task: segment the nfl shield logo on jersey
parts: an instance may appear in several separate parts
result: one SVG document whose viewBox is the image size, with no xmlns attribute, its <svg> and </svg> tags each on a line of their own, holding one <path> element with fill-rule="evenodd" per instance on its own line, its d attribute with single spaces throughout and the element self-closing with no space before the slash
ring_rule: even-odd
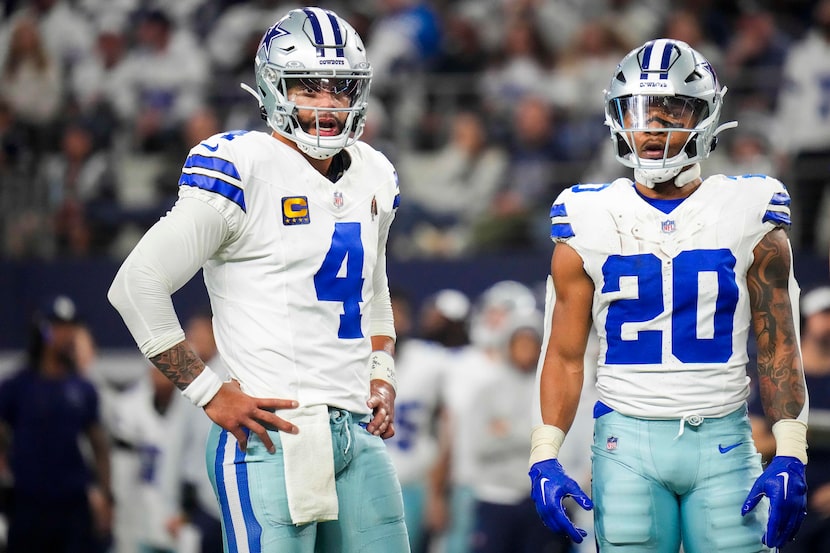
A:
<svg viewBox="0 0 830 553">
<path fill-rule="evenodd" d="M 334 197 L 333 202 L 335 207 L 337 208 L 341 208 L 344 204 L 344 200 L 343 193 L 338 191 L 334 191 Z"/>
<path fill-rule="evenodd" d="M 617 448 L 618 442 L 618 438 L 612 436 L 607 438 L 606 445 L 606 449 L 610 451 L 618 449 Z"/>
<path fill-rule="evenodd" d="M 676 229 L 675 221 L 673 220 L 665 220 L 667 221 L 662 221 L 661 225 L 661 229 L 663 233 L 673 233 Z"/>
</svg>

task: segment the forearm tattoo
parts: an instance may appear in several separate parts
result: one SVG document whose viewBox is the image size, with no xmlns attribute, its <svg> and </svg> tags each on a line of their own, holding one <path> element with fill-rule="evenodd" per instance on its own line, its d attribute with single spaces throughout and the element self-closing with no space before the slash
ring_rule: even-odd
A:
<svg viewBox="0 0 830 553">
<path fill-rule="evenodd" d="M 755 261 L 747 276 L 747 284 L 750 296 L 753 324 L 758 344 L 757 362 L 759 391 L 767 419 L 773 423 L 784 418 L 796 418 L 802 410 L 805 399 L 805 390 L 797 339 L 788 289 L 790 272 L 790 253 L 787 240 L 783 230 L 768 233 L 755 249 Z"/>
<path fill-rule="evenodd" d="M 151 362 L 169 379 L 182 391 L 201 373 L 204 368 L 204 362 L 189 348 L 185 342 L 182 342 L 156 356 L 150 358 Z"/>
</svg>

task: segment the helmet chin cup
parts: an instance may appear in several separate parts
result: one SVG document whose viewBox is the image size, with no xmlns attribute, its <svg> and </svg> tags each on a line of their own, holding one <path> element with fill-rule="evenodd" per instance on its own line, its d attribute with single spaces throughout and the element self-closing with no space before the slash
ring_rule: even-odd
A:
<svg viewBox="0 0 830 553">
<path fill-rule="evenodd" d="M 332 157 L 342 150 L 342 148 L 337 148 L 315 147 L 302 142 L 296 141 L 297 147 L 305 154 L 317 160 L 324 160 Z"/>
<path fill-rule="evenodd" d="M 673 167 L 669 168 L 652 169 L 636 168 L 634 170 L 635 181 L 651 189 L 655 188 L 655 185 L 672 179 L 678 175 L 681 171 L 683 167 Z"/>
<path fill-rule="evenodd" d="M 635 181 L 651 189 L 657 184 L 674 179 L 674 183 L 676 187 L 680 188 L 700 177 L 701 171 L 700 163 L 695 163 L 687 169 L 683 171 L 683 167 L 677 167 L 654 169 L 634 168 Z"/>
</svg>

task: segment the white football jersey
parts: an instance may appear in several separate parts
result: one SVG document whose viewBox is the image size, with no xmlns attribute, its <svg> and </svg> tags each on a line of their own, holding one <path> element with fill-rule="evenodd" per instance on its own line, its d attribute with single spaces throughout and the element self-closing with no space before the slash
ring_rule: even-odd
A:
<svg viewBox="0 0 830 553">
<path fill-rule="evenodd" d="M 601 185 L 576 185 L 562 192 L 551 208 L 551 238 L 557 242 L 566 242 L 578 252 L 595 287 L 592 314 L 600 343 L 597 374 L 598 399 L 622 414 L 646 418 L 680 418 L 693 415 L 708 417 L 724 416 L 738 408 L 748 396 L 747 343 L 751 320 L 746 274 L 754 259 L 753 249 L 770 230 L 790 224 L 789 195 L 778 179 L 754 175 L 735 177 L 717 175 L 707 178 L 695 192 L 667 214 L 644 201 L 628 178 Z"/>
<path fill-rule="evenodd" d="M 261 132 L 236 131 L 213 136 L 191 149 L 180 179 L 180 197 L 197 197 L 214 207 L 226 218 L 230 236 L 202 269 L 214 316 L 214 330 L 218 347 L 232 377 L 239 380 L 245 393 L 258 397 L 294 398 L 303 405 L 326 404 L 362 413 L 368 413 L 368 357 L 371 350 L 368 307 L 380 285 L 386 288 L 385 243 L 398 201 L 397 175 L 384 156 L 361 141 L 346 149 L 352 162 L 337 182 L 332 182 L 311 167 L 302 155 L 268 134 Z"/>
<path fill-rule="evenodd" d="M 173 393 L 164 413 L 159 413 L 154 406 L 152 383 L 142 382 L 121 395 L 113 426 L 113 434 L 120 439 L 135 446 L 138 456 L 137 474 L 132 475 L 135 480 L 136 497 L 129 499 L 137 502 L 141 511 L 137 537 L 144 545 L 171 550 L 175 545 L 175 539 L 166 528 L 170 520 L 181 515 L 182 470 L 183 466 L 182 445 L 188 431 L 186 425 L 186 410 L 192 406 L 180 393 Z"/>
<path fill-rule="evenodd" d="M 395 436 L 385 441 L 386 446 L 397 472 L 399 480 L 402 484 L 425 481 L 428 473 L 433 467 L 438 451 L 435 416 L 438 411 L 444 376 L 447 370 L 449 355 L 444 347 L 438 344 L 417 339 L 409 339 L 401 342 L 396 350 L 397 393 L 395 400 Z"/>
<path fill-rule="evenodd" d="M 472 486 L 481 472 L 477 458 L 475 442 L 481 438 L 478 434 L 478 426 L 479 410 L 475 400 L 481 389 L 497 379 L 507 368 L 502 359 L 486 353 L 479 347 L 473 345 L 454 349 L 449 352 L 448 361 L 441 398 L 446 411 L 450 426 L 451 446 L 451 457 L 450 480 L 453 485 L 462 486 Z"/>
</svg>

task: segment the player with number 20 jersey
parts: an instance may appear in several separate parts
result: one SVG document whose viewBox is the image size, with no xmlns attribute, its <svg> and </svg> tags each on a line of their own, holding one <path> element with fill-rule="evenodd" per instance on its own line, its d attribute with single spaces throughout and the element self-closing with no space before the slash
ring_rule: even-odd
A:
<svg viewBox="0 0 830 553">
<path fill-rule="evenodd" d="M 578 185 L 565 190 L 552 206 L 552 239 L 566 243 L 579 253 L 589 276 L 596 283 L 592 313 L 600 342 L 596 384 L 600 401 L 615 410 L 633 416 L 657 419 L 680 419 L 685 416 L 720 417 L 737 410 L 749 397 L 746 346 L 750 324 L 749 298 L 745 274 L 754 260 L 753 249 L 766 233 L 789 222 L 789 196 L 780 181 L 762 176 L 729 177 L 717 175 L 705 179 L 699 189 L 668 214 L 647 203 L 637 194 L 630 179 L 619 179 L 607 185 Z"/>
</svg>

